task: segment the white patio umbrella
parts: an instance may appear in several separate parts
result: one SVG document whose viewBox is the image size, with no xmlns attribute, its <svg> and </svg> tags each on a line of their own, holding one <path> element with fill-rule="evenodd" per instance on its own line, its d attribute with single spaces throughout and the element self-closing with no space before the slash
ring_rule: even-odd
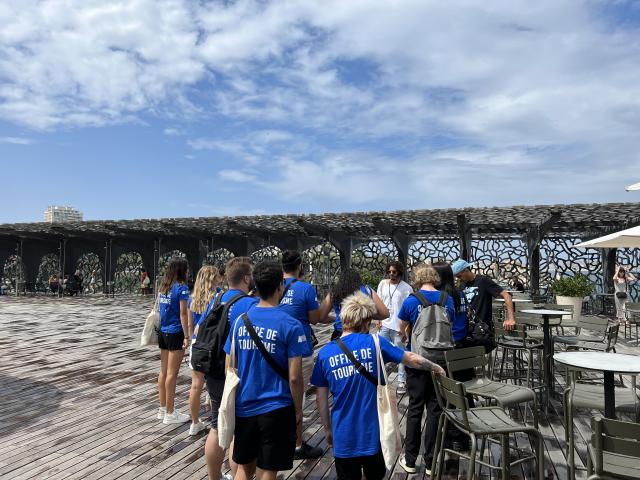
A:
<svg viewBox="0 0 640 480">
<path fill-rule="evenodd" d="M 635 191 L 640 190 L 640 183 L 636 183 L 625 187 L 626 192 L 627 191 Z"/>
<path fill-rule="evenodd" d="M 610 234 L 591 240 L 574 245 L 573 248 L 640 248 L 640 226 L 636 226 L 631 228 Z"/>
</svg>

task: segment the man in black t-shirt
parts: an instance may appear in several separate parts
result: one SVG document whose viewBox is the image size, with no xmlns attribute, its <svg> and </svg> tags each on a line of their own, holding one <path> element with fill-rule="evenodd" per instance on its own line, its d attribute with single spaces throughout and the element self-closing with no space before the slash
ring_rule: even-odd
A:
<svg viewBox="0 0 640 480">
<path fill-rule="evenodd" d="M 462 288 L 466 298 L 469 307 L 475 314 L 475 318 L 485 322 L 488 326 L 493 326 L 492 315 L 492 300 L 498 297 L 503 297 L 505 304 L 506 318 L 503 323 L 503 328 L 508 331 L 515 329 L 515 321 L 513 305 L 511 295 L 496 283 L 489 277 L 484 275 L 477 275 L 470 269 L 474 264 L 460 258 L 452 264 L 453 274 L 463 282 Z"/>
</svg>

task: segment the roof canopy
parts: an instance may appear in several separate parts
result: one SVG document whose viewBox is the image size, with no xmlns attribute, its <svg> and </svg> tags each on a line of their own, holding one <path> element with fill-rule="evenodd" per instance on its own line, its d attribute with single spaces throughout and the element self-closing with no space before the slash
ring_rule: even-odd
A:
<svg viewBox="0 0 640 480">
<path fill-rule="evenodd" d="M 414 237 L 457 236 L 462 221 L 478 235 L 519 236 L 541 225 L 553 215 L 558 216 L 547 234 L 590 236 L 640 223 L 640 203 L 614 203 L 609 204 L 589 204 L 525 206 L 371 212 L 288 215 L 177 218 L 106 221 L 88 221 L 69 223 L 24 223 L 0 225 L 0 236 L 28 238 L 58 238 L 70 236 L 95 239 L 134 236 L 148 237 L 171 236 L 188 236 L 205 238 L 216 235 L 227 235 L 251 237 L 273 235 L 290 235 L 298 237 L 325 237 L 332 233 L 337 233 L 366 238 L 386 237 L 397 231 Z"/>
</svg>

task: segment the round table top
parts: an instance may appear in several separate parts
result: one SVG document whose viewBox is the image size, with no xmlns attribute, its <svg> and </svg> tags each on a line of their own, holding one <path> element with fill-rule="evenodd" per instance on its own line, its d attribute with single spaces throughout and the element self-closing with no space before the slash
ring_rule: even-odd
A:
<svg viewBox="0 0 640 480">
<path fill-rule="evenodd" d="M 513 298 L 511 299 L 513 303 L 530 303 L 533 301 L 529 299 L 517 298 Z M 499 299 L 495 299 L 495 301 L 500 302 L 504 302 L 506 301 L 502 298 L 497 298 Z"/>
<path fill-rule="evenodd" d="M 568 315 L 572 313 L 573 312 L 562 310 L 537 309 L 524 309 L 520 311 L 523 313 L 532 314 L 547 315 L 551 316 L 552 315 Z"/>
<path fill-rule="evenodd" d="M 640 356 L 616 353 L 596 352 L 562 352 L 554 355 L 554 360 L 558 362 L 566 365 L 589 370 L 619 373 L 640 373 Z"/>
</svg>

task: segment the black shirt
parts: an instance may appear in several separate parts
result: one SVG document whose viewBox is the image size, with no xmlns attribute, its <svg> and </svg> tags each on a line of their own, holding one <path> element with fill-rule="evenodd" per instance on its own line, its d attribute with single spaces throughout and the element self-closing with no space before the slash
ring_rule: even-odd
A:
<svg viewBox="0 0 640 480">
<path fill-rule="evenodd" d="M 463 289 L 469 308 L 473 312 L 470 317 L 483 321 L 490 326 L 493 326 L 492 315 L 492 300 L 498 297 L 502 293 L 503 289 L 488 276 L 481 275 L 477 275 L 472 283 L 463 285 Z"/>
</svg>

